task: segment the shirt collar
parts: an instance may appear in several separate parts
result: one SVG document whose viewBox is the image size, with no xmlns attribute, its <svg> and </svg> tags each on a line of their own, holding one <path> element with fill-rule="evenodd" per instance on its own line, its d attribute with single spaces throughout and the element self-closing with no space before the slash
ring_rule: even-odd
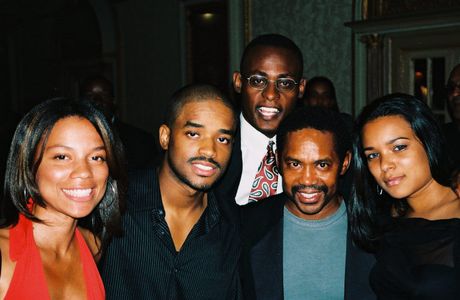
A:
<svg viewBox="0 0 460 300">
<path fill-rule="evenodd" d="M 206 233 L 212 229 L 216 225 L 220 219 L 221 215 L 217 202 L 217 200 L 212 190 L 207 192 L 208 199 L 207 206 L 200 220 L 204 218 L 204 226 L 198 226 L 203 228 L 197 230 L 203 233 Z M 159 179 L 158 174 L 153 179 L 156 187 L 156 191 L 157 197 L 153 197 L 152 210 L 154 222 L 159 222 L 165 218 L 164 206 L 162 202 L 160 189 L 159 186 Z"/>
<path fill-rule="evenodd" d="M 276 145 L 276 135 L 271 138 L 269 138 L 265 135 L 252 126 L 244 117 L 242 113 L 240 115 L 241 137 L 241 145 L 244 147 L 248 147 L 249 144 L 254 145 L 262 145 L 266 146 L 270 140 L 274 141 Z"/>
</svg>

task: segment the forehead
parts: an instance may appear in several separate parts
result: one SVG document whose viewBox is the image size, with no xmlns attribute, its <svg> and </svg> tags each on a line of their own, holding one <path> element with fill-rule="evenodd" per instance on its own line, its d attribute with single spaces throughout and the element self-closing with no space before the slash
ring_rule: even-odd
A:
<svg viewBox="0 0 460 300">
<path fill-rule="evenodd" d="M 99 134 L 96 129 L 90 121 L 85 118 L 78 116 L 69 116 L 58 120 L 52 128 L 48 138 L 48 142 L 52 138 L 61 137 L 65 138 L 69 137 L 73 134 L 87 134 L 89 133 L 97 136 L 100 138 Z"/>
<path fill-rule="evenodd" d="M 324 156 L 337 157 L 334 146 L 334 137 L 332 133 L 327 131 L 322 131 L 310 128 L 289 132 L 286 137 L 286 141 L 283 152 L 283 156 L 291 156 L 301 160 L 316 159 Z"/>
<path fill-rule="evenodd" d="M 323 92 L 329 91 L 329 85 L 328 85 L 324 82 L 315 82 L 317 83 L 313 83 L 313 86 L 312 84 L 311 89 L 316 91 Z"/>
<path fill-rule="evenodd" d="M 232 129 L 234 125 L 233 111 L 220 100 L 209 98 L 211 99 L 189 100 L 180 108 L 175 122 L 175 126 L 184 126 L 187 121 L 191 121 L 196 122 L 202 125 L 218 125 L 222 128 L 228 129 Z"/>
<path fill-rule="evenodd" d="M 368 145 L 377 142 L 386 142 L 397 137 L 402 137 L 411 138 L 415 137 L 414 133 L 409 123 L 402 116 L 396 115 L 391 116 L 387 116 L 379 117 L 365 124 L 362 131 L 363 139 L 363 144 Z"/>
<path fill-rule="evenodd" d="M 296 74 L 299 72 L 300 68 L 299 62 L 294 52 L 285 48 L 269 46 L 256 46 L 249 51 L 245 60 L 242 72 L 263 72 L 268 74 L 276 71 L 281 74 L 287 73 L 292 74 Z"/>
</svg>

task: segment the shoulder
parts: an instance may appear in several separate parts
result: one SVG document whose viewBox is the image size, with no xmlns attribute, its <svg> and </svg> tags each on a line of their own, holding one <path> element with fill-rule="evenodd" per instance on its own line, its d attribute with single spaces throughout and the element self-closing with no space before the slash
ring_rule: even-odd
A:
<svg viewBox="0 0 460 300">
<path fill-rule="evenodd" d="M 128 210 L 142 210 L 148 208 L 152 206 L 152 198 L 161 197 L 159 188 L 157 172 L 155 168 L 147 168 L 145 169 L 133 169 L 129 170 L 128 177 L 129 182 L 128 186 L 127 199 L 127 206 Z"/>
<path fill-rule="evenodd" d="M 245 206 L 241 207 L 241 228 L 242 232 L 247 238 L 252 239 L 267 232 L 271 228 L 279 223 L 283 216 L 284 206 L 286 199 L 285 193 L 281 193 L 258 202 L 249 204 Z"/>
<path fill-rule="evenodd" d="M 260 217 L 265 218 L 263 217 L 271 218 L 275 216 L 282 216 L 283 209 L 286 199 L 285 193 L 280 193 L 282 194 L 275 195 L 258 202 L 252 203 L 241 207 L 242 216 L 253 217 Z"/>
<path fill-rule="evenodd" d="M 78 229 L 80 232 L 88 247 L 97 262 L 99 260 L 100 256 L 101 243 L 100 239 L 89 230 L 84 228 L 79 227 Z"/>
</svg>

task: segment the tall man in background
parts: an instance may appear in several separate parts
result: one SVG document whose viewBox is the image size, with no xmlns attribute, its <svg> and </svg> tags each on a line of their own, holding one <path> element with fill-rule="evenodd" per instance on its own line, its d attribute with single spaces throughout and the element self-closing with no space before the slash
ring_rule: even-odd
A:
<svg viewBox="0 0 460 300">
<path fill-rule="evenodd" d="M 302 97 L 305 85 L 303 77 L 303 59 L 301 51 L 293 41 L 281 35 L 275 34 L 268 34 L 257 37 L 248 44 L 244 51 L 240 65 L 240 71 L 233 74 L 233 82 L 234 90 L 242 96 L 240 100 L 241 110 L 239 126 L 229 167 L 227 172 L 218 184 L 218 191 L 224 197 L 228 197 L 229 201 L 235 201 L 239 205 L 245 205 L 252 202 L 261 200 L 271 195 L 282 192 L 281 178 L 276 167 L 274 156 L 276 152 L 276 133 L 280 123 L 295 107 L 298 99 Z"/>
</svg>

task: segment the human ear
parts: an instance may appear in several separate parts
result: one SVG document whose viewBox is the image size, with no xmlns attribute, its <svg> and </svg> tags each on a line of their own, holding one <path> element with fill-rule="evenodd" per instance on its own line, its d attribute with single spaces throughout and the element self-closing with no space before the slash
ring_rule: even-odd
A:
<svg viewBox="0 0 460 300">
<path fill-rule="evenodd" d="M 241 93 L 241 84 L 242 86 L 241 77 L 241 73 L 236 71 L 233 74 L 233 85 L 235 92 L 240 93 Z"/>
<path fill-rule="evenodd" d="M 345 174 L 345 173 L 348 169 L 350 165 L 351 159 L 351 152 L 349 151 L 347 151 L 343 162 L 342 167 L 340 174 L 341 175 Z"/>
<path fill-rule="evenodd" d="M 305 90 L 306 81 L 307 82 L 305 78 L 301 78 L 299 84 L 299 89 L 298 98 L 302 98 Z"/>
<path fill-rule="evenodd" d="M 169 127 L 167 125 L 163 124 L 162 124 L 159 129 L 159 139 L 160 145 L 163 150 L 167 150 L 169 145 L 170 135 L 171 131 Z"/>
</svg>

